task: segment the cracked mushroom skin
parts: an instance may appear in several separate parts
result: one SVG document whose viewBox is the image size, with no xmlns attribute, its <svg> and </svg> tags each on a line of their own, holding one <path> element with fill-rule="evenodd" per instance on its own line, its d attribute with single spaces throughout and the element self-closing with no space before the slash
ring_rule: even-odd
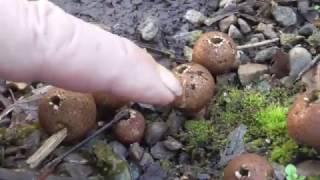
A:
<svg viewBox="0 0 320 180">
<path fill-rule="evenodd" d="M 197 113 L 207 105 L 209 104 L 214 94 L 215 82 L 213 77 L 210 73 L 206 68 L 199 64 L 193 63 L 185 63 L 187 64 L 182 64 L 174 68 L 172 71 L 177 78 L 180 82 L 183 88 L 183 92 L 181 96 L 177 97 L 173 103 L 173 106 L 176 108 L 189 113 Z"/>
<path fill-rule="evenodd" d="M 116 124 L 115 125 L 113 129 L 115 137 L 121 142 L 124 144 L 132 144 L 136 142 L 141 142 L 142 139 L 144 135 L 145 129 L 145 120 L 143 115 L 139 112 L 135 110 L 131 109 L 125 109 L 121 111 L 128 111 L 130 116 L 126 118 L 121 120 Z"/>
<path fill-rule="evenodd" d="M 314 148 L 318 151 L 320 151 L 320 130 L 319 132 L 320 126 L 320 90 L 315 91 L 309 91 L 299 95 L 295 100 L 294 103 L 290 109 L 288 114 L 288 118 L 287 123 L 289 136 L 294 139 L 297 143 L 310 146 Z"/>
<path fill-rule="evenodd" d="M 208 32 L 204 34 L 198 39 L 193 48 L 192 62 L 200 64 L 207 68 L 214 76 L 223 74 L 233 69 L 236 61 L 236 45 L 231 37 L 224 33 L 215 31 L 213 32 Z"/>
<path fill-rule="evenodd" d="M 64 128 L 67 128 L 67 136 L 64 142 L 74 142 L 82 139 L 92 130 L 96 127 L 96 106 L 92 95 L 70 91 L 58 88 L 51 88 L 40 101 L 38 114 L 39 116 L 39 122 L 44 131 L 51 135 L 55 133 Z"/>
<path fill-rule="evenodd" d="M 227 166 L 224 170 L 224 175 L 223 180 L 275 180 L 275 175 L 274 170 L 271 164 L 263 157 L 256 154 L 248 153 L 247 154 L 243 154 L 236 157 L 229 162 Z"/>
</svg>

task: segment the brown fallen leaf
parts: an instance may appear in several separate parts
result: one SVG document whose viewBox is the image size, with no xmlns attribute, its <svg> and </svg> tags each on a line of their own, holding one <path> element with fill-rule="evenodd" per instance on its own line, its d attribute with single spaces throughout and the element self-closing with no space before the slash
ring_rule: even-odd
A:
<svg viewBox="0 0 320 180">
<path fill-rule="evenodd" d="M 270 72 L 275 75 L 275 77 L 280 79 L 284 77 L 289 75 L 290 69 L 289 55 L 285 52 L 283 52 L 280 48 L 273 57 L 272 59 L 272 63 L 273 63 L 271 67 Z"/>
</svg>

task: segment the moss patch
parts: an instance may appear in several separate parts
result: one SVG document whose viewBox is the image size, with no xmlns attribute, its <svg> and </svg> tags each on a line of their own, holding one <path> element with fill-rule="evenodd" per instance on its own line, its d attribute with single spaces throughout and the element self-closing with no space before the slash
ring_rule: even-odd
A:
<svg viewBox="0 0 320 180">
<path fill-rule="evenodd" d="M 245 137 L 245 141 L 248 145 L 250 152 L 263 152 L 269 155 L 270 160 L 284 165 L 295 160 L 299 156 L 305 156 L 314 155 L 316 152 L 311 149 L 297 145 L 287 134 L 287 127 L 286 123 L 288 110 L 293 102 L 294 96 L 297 92 L 296 90 L 288 90 L 287 88 L 279 87 L 274 87 L 267 91 L 261 91 L 257 88 L 246 89 L 242 89 L 235 87 L 226 87 L 219 90 L 212 108 L 211 115 L 215 129 L 215 133 L 221 135 L 217 137 L 226 139 L 229 133 L 235 128 L 241 124 L 248 126 L 248 131 Z M 216 139 L 214 141 L 223 142 Z"/>
</svg>

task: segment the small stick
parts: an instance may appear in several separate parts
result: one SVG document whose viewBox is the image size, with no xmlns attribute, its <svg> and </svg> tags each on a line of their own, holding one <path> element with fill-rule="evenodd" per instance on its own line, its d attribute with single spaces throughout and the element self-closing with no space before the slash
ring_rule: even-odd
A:
<svg viewBox="0 0 320 180">
<path fill-rule="evenodd" d="M 239 50 L 247 49 L 249 48 L 253 48 L 266 45 L 276 42 L 277 42 L 281 39 L 277 38 L 274 38 L 274 39 L 262 41 L 263 42 L 252 43 L 244 45 L 241 45 L 236 48 Z"/>
<path fill-rule="evenodd" d="M 311 62 L 308 66 L 307 66 L 299 73 L 297 79 L 296 77 L 295 82 L 299 81 L 306 72 L 307 72 L 317 64 L 320 62 L 320 55 L 317 55 Z"/>
<path fill-rule="evenodd" d="M 61 130 L 54 134 L 46 140 L 43 144 L 32 156 L 28 158 L 26 162 L 30 165 L 31 168 L 35 168 L 51 153 L 58 147 L 67 136 L 67 128 L 65 128 Z"/>
<path fill-rule="evenodd" d="M 57 165 L 61 163 L 63 159 L 71 153 L 75 151 L 83 146 L 90 141 L 103 132 L 110 127 L 115 123 L 119 121 L 126 116 L 130 115 L 129 114 L 129 112 L 125 111 L 120 111 L 120 113 L 116 114 L 116 115 L 113 119 L 113 120 L 106 124 L 82 141 L 70 149 L 68 151 L 57 157 L 47 164 L 42 168 L 40 174 L 38 178 L 38 180 L 45 180 L 51 173 L 55 169 Z"/>
</svg>

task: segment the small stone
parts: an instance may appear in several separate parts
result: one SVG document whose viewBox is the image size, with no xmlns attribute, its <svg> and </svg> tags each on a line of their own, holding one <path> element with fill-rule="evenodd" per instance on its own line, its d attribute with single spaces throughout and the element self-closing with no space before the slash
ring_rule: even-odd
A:
<svg viewBox="0 0 320 180">
<path fill-rule="evenodd" d="M 229 6 L 229 5 L 237 3 L 236 2 L 236 0 L 221 0 L 219 4 L 219 8 L 220 6 L 221 8 Z"/>
<path fill-rule="evenodd" d="M 171 137 L 167 137 L 169 138 L 163 142 L 164 146 L 169 150 L 174 151 L 176 151 L 182 148 L 183 146 L 180 142 L 175 139 Z"/>
<path fill-rule="evenodd" d="M 316 32 L 312 32 L 314 33 L 308 37 L 307 41 L 311 46 L 315 47 L 319 47 L 320 45 L 320 31 L 314 31 Z"/>
<path fill-rule="evenodd" d="M 175 156 L 175 153 L 166 149 L 163 142 L 158 142 L 157 144 L 152 147 L 150 153 L 151 151 L 151 154 L 155 159 L 168 160 Z"/>
<path fill-rule="evenodd" d="M 232 38 L 236 40 L 239 40 L 243 38 L 243 36 L 240 31 L 236 26 L 232 25 L 231 25 L 228 32 L 228 35 Z"/>
<path fill-rule="evenodd" d="M 131 144 L 129 150 L 129 154 L 130 158 L 134 160 L 135 161 L 140 161 L 143 155 L 144 151 L 144 149 L 137 143 L 133 143 L 135 144 Z"/>
<path fill-rule="evenodd" d="M 145 152 L 144 152 L 140 162 L 139 163 L 140 166 L 143 167 L 153 163 L 154 161 L 154 160 L 150 154 L 151 153 Z"/>
<path fill-rule="evenodd" d="M 193 30 L 195 31 L 186 32 L 182 32 L 178 33 L 172 37 L 178 42 L 180 42 L 184 43 L 184 42 L 190 45 L 194 45 L 194 44 L 199 38 L 203 33 L 203 31 L 199 30 Z"/>
<path fill-rule="evenodd" d="M 147 127 L 145 134 L 145 140 L 147 144 L 151 146 L 157 142 L 162 139 L 166 132 L 167 132 L 168 128 L 167 124 L 164 122 L 154 122 L 150 124 Z"/>
<path fill-rule="evenodd" d="M 280 36 L 280 43 L 284 46 L 292 46 L 297 44 L 303 40 L 304 38 L 304 36 L 301 36 L 296 34 L 286 33 L 282 33 Z"/>
<path fill-rule="evenodd" d="M 246 34 L 251 32 L 251 27 L 249 25 L 244 19 L 240 18 L 238 20 L 238 24 L 242 33 Z"/>
<path fill-rule="evenodd" d="M 179 156 L 178 160 L 179 164 L 189 164 L 190 162 L 190 155 L 189 157 L 188 153 L 184 152 L 181 152 L 179 155 Z"/>
<path fill-rule="evenodd" d="M 237 52 L 237 58 L 240 63 L 241 64 L 245 64 L 250 62 L 250 59 L 246 53 L 240 50 L 238 51 Z"/>
<path fill-rule="evenodd" d="M 310 8 L 310 4 L 309 0 L 300 0 L 297 2 L 298 8 L 298 10 L 303 14 L 307 13 Z"/>
<path fill-rule="evenodd" d="M 272 14 L 275 19 L 280 25 L 285 26 L 289 26 L 293 25 L 297 23 L 297 16 L 293 9 L 289 7 L 283 6 L 279 6 L 279 5 L 273 8 L 275 9 L 272 10 Z"/>
<path fill-rule="evenodd" d="M 168 127 L 168 131 L 169 135 L 175 136 L 176 135 L 177 135 L 182 128 L 182 126 L 185 121 L 184 117 L 176 112 L 177 111 L 172 111 L 169 115 L 169 116 L 166 122 Z"/>
<path fill-rule="evenodd" d="M 242 124 L 240 125 L 228 135 L 228 140 L 229 144 L 227 145 L 225 150 L 222 150 L 221 154 L 221 158 L 219 162 L 219 166 L 222 167 L 223 167 L 232 159 L 245 151 L 244 137 L 247 131 L 247 127 L 244 125 Z"/>
<path fill-rule="evenodd" d="M 299 175 L 304 176 L 320 176 L 320 161 L 318 160 L 308 160 L 303 162 L 302 162 L 297 165 L 297 170 Z"/>
<path fill-rule="evenodd" d="M 228 30 L 231 25 L 236 23 L 237 19 L 238 18 L 234 15 L 230 15 L 232 16 L 229 16 L 223 19 L 219 22 L 219 27 L 222 32 L 224 32 L 228 31 Z"/>
<path fill-rule="evenodd" d="M 128 152 L 125 146 L 117 141 L 114 141 L 110 142 L 110 145 L 115 153 L 120 157 L 123 159 L 127 159 L 126 158 L 128 154 Z"/>
<path fill-rule="evenodd" d="M 190 63 L 192 60 L 193 49 L 187 46 L 184 46 L 184 56 L 186 59 L 186 61 L 187 59 Z"/>
<path fill-rule="evenodd" d="M 159 30 L 159 27 L 157 19 L 153 17 L 148 17 L 139 25 L 138 29 L 141 35 L 144 40 L 149 41 L 155 38 Z"/>
<path fill-rule="evenodd" d="M 140 5 L 143 1 L 144 0 L 132 0 L 132 4 L 136 5 Z"/>
<path fill-rule="evenodd" d="M 208 8 L 209 6 L 212 10 L 216 10 L 219 6 L 219 0 L 210 0 L 207 2 Z"/>
<path fill-rule="evenodd" d="M 256 54 L 255 59 L 254 57 L 255 62 L 261 63 L 265 63 L 270 60 L 271 60 L 274 55 L 275 55 L 279 48 L 277 47 L 272 47 L 264 49 L 263 49 Z"/>
<path fill-rule="evenodd" d="M 199 24 L 203 23 L 206 18 L 202 13 L 193 9 L 191 9 L 187 11 L 184 17 L 185 19 L 191 23 L 196 25 Z"/>
<path fill-rule="evenodd" d="M 278 35 L 277 34 L 274 30 L 274 28 L 272 24 L 269 24 L 259 23 L 256 29 L 258 32 L 262 32 L 264 35 L 270 39 L 277 38 Z"/>
<path fill-rule="evenodd" d="M 201 173 L 199 175 L 198 173 L 198 178 L 196 179 L 201 180 L 210 180 L 211 178 L 209 174 Z"/>
<path fill-rule="evenodd" d="M 272 165 L 274 169 L 275 175 L 277 180 L 285 180 L 286 175 L 285 172 L 285 168 L 281 165 L 273 163 L 272 164 Z"/>
<path fill-rule="evenodd" d="M 316 29 L 316 28 L 313 24 L 307 23 L 309 24 L 306 24 L 299 29 L 298 33 L 301 35 L 305 36 L 309 36 L 313 34 L 313 33 Z"/>
<path fill-rule="evenodd" d="M 319 62 L 317 66 L 316 64 L 316 66 L 312 68 L 303 75 L 302 79 L 301 79 L 304 84 L 306 85 L 306 89 L 308 90 L 309 89 L 320 89 L 320 64 Z"/>
<path fill-rule="evenodd" d="M 239 70 L 238 68 L 238 73 L 240 81 L 241 81 L 242 85 L 247 85 L 251 83 L 256 80 L 258 80 L 260 76 L 268 72 L 268 67 L 267 65 L 259 64 L 247 63 L 249 64 L 240 65 Z"/>
<path fill-rule="evenodd" d="M 68 173 L 71 177 L 76 179 L 83 180 L 87 179 L 88 176 L 92 174 L 93 170 L 92 167 L 85 165 L 78 164 L 74 163 L 65 163 L 61 164 L 61 169 L 68 172 Z"/>
<path fill-rule="evenodd" d="M 289 74 L 291 77 L 296 78 L 301 71 L 312 61 L 312 56 L 308 50 L 302 47 L 293 47 L 289 52 L 290 70 L 290 74 Z"/>
<path fill-rule="evenodd" d="M 257 42 L 261 41 L 264 41 L 265 39 L 265 37 L 263 33 L 255 33 L 257 34 L 253 34 L 251 37 L 251 39 L 255 38 L 259 41 Z"/>
<path fill-rule="evenodd" d="M 167 172 L 163 170 L 159 163 L 157 162 L 158 163 L 153 163 L 149 165 L 145 168 L 144 169 L 144 173 L 140 178 L 139 180 L 166 180 L 168 176 Z"/>
<path fill-rule="evenodd" d="M 142 171 L 140 167 L 135 163 L 131 162 L 129 162 L 129 166 L 130 172 L 132 179 L 130 180 L 139 180 L 139 178 L 141 175 Z"/>
<path fill-rule="evenodd" d="M 222 87 L 223 86 L 231 85 L 235 83 L 237 78 L 237 74 L 235 73 L 226 73 L 228 74 L 223 74 L 216 77 L 217 85 Z"/>
<path fill-rule="evenodd" d="M 73 153 L 69 155 L 63 160 L 68 163 L 83 164 L 87 164 L 88 162 L 89 161 L 80 154 L 78 153 Z"/>
</svg>

